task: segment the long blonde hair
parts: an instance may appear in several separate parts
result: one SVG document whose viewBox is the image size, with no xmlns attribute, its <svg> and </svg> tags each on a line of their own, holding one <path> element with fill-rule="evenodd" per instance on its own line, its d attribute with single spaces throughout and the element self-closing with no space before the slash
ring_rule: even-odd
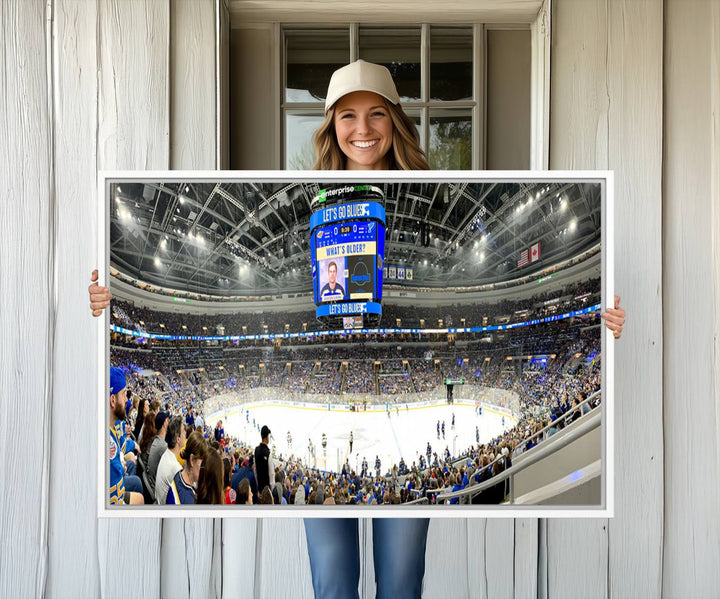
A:
<svg viewBox="0 0 720 599">
<path fill-rule="evenodd" d="M 392 141 L 392 146 L 388 154 L 390 170 L 426 170 L 430 169 L 424 153 L 419 144 L 419 136 L 414 123 L 399 105 L 384 101 L 393 124 Z M 316 160 L 312 170 L 346 170 L 346 157 L 340 149 L 334 127 L 335 106 L 326 112 L 325 118 L 313 135 L 312 139 L 315 150 Z"/>
</svg>

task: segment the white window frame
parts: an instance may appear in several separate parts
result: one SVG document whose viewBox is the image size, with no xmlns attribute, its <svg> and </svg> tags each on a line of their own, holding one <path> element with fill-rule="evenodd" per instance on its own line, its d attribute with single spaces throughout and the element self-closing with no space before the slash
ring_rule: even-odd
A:
<svg viewBox="0 0 720 599">
<path fill-rule="evenodd" d="M 479 7 L 465 1 L 450 2 L 440 5 L 419 0 L 379 0 L 370 7 L 367 3 L 357 0 L 347 0 L 340 8 L 334 0 L 299 1 L 295 0 L 224 0 L 228 2 L 231 27 L 240 27 L 255 23 L 273 23 L 275 45 L 276 84 L 272 100 L 276 111 L 280 143 L 275 146 L 274 159 L 277 168 L 282 169 L 284 165 L 284 87 L 283 83 L 284 53 L 280 23 L 288 27 L 306 26 L 316 28 L 312 24 L 321 22 L 328 26 L 346 25 L 350 27 L 350 36 L 357 35 L 357 26 L 349 23 L 409 24 L 406 15 L 412 15 L 416 20 L 414 24 L 429 23 L 440 25 L 510 23 L 529 26 L 531 33 L 531 95 L 530 169 L 547 169 L 549 165 L 550 56 L 551 0 L 529 0 L 521 4 L 505 1 L 482 3 Z M 475 128 L 485 133 L 485 76 L 473 82 L 474 98 L 483 100 L 473 108 L 473 167 L 485 164 L 484 150 L 485 144 L 484 137 L 475 144 Z M 474 60 L 485 60 L 484 52 L 486 27 L 474 25 L 482 28 L 483 44 L 474 39 Z M 357 46 L 351 38 L 351 60 L 356 59 L 352 52 Z"/>
</svg>

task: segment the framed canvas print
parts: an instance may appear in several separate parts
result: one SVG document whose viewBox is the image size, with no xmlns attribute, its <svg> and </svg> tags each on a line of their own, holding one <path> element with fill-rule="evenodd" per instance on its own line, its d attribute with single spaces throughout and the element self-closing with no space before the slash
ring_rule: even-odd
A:
<svg viewBox="0 0 720 599">
<path fill-rule="evenodd" d="M 98 514 L 107 517 L 409 517 L 613 516 L 613 339 L 599 315 L 613 304 L 612 172 L 266 172 L 100 172 L 100 283 L 109 287 L 113 301 L 97 324 L 102 355 L 98 394 Z"/>
</svg>

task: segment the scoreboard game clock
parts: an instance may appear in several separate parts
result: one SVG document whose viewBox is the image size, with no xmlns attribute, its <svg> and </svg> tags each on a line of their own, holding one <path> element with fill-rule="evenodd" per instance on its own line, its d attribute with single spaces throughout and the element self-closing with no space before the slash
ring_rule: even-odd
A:
<svg viewBox="0 0 720 599">
<path fill-rule="evenodd" d="M 314 211 L 310 219 L 310 240 L 313 293 L 317 318 L 332 327 L 359 328 L 378 325 L 382 314 L 382 291 L 385 244 L 385 223 L 384 194 L 379 187 L 371 185 L 343 185 L 330 189 L 321 189 L 312 202 Z"/>
</svg>

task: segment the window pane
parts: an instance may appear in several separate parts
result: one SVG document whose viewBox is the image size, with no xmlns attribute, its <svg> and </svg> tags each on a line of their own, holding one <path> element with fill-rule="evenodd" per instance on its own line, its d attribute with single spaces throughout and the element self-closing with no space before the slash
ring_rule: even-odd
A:
<svg viewBox="0 0 720 599">
<path fill-rule="evenodd" d="M 449 169 L 466 170 L 471 169 L 472 161 L 471 112 L 466 109 L 435 109 L 430 111 L 430 119 L 429 128 L 430 132 L 429 155 L 429 162 L 432 169 L 443 170 Z"/>
<path fill-rule="evenodd" d="M 286 147 L 285 156 L 285 169 L 300 170 L 310 170 L 314 164 L 315 158 L 314 147 L 312 143 L 312 135 L 323 120 L 323 113 L 302 112 L 286 113 L 285 124 Z"/>
<path fill-rule="evenodd" d="M 418 133 L 420 141 L 421 148 L 426 148 L 425 141 L 423 138 L 423 131 L 421 125 L 421 118 L 420 109 L 403 109 L 406 113 L 414 123 Z"/>
<path fill-rule="evenodd" d="M 286 102 L 307 102 L 324 101 L 331 75 L 336 69 L 350 62 L 349 37 L 349 29 L 306 31 L 288 31 L 285 36 L 286 52 L 286 88 L 284 97 Z"/>
<path fill-rule="evenodd" d="M 473 94 L 473 41 L 472 28 L 438 28 L 432 27 L 430 38 L 430 98 L 437 101 L 472 100 Z"/>
<path fill-rule="evenodd" d="M 401 102 L 421 100 L 421 54 L 420 49 L 421 31 L 419 27 L 411 28 L 385 29 L 359 28 L 359 57 L 364 60 L 385 66 L 390 70 L 396 85 Z"/>
</svg>

